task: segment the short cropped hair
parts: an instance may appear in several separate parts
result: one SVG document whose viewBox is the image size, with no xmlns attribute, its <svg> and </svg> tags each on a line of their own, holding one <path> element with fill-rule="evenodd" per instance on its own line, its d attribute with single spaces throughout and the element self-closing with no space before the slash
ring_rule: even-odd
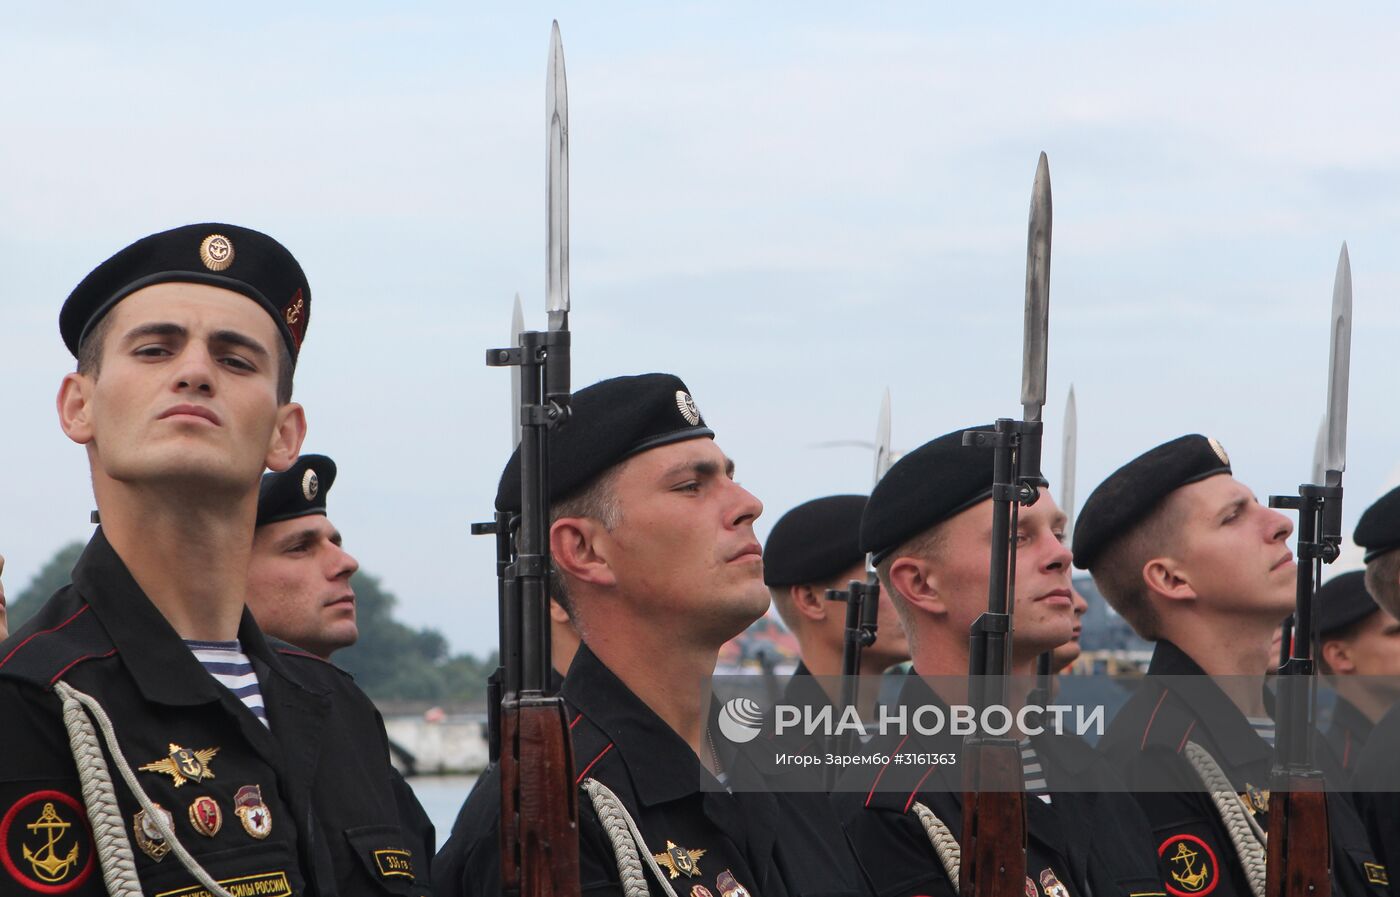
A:
<svg viewBox="0 0 1400 897">
<path fill-rule="evenodd" d="M 620 524 L 622 517 L 615 490 L 616 479 L 625 461 L 608 469 L 571 494 L 553 503 L 550 514 L 551 525 L 562 518 L 586 518 L 598 521 L 609 533 Z M 550 579 L 551 597 L 563 607 L 572 622 L 577 624 L 573 602 L 568 594 L 564 578 L 557 570 L 551 569 Z"/>
<path fill-rule="evenodd" d="M 1142 638 L 1153 641 L 1160 639 L 1160 617 L 1150 598 L 1150 591 L 1143 577 L 1143 570 L 1148 561 L 1174 549 L 1181 517 L 1174 492 L 1146 517 L 1103 550 L 1090 572 L 1096 586 L 1107 602 L 1133 629 Z"/>
<path fill-rule="evenodd" d="M 1366 589 L 1379 605 L 1393 616 L 1400 618 L 1400 549 L 1389 551 L 1375 558 L 1365 565 L 1364 584 Z"/>
<path fill-rule="evenodd" d="M 891 583 L 890 572 L 894 562 L 901 557 L 914 557 L 935 563 L 939 560 L 947 540 L 940 523 L 906 541 L 883 559 L 875 568 L 882 588 L 890 595 L 892 604 L 904 628 L 912 653 L 916 640 L 916 628 L 914 624 L 914 609 L 906 597 Z"/>
</svg>

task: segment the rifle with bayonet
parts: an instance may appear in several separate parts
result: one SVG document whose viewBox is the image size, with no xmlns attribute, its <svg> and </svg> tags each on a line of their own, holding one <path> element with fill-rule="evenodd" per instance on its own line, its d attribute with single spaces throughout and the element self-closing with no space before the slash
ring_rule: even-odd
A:
<svg viewBox="0 0 1400 897">
<path fill-rule="evenodd" d="M 1316 682 L 1313 654 L 1313 603 L 1323 564 L 1332 562 L 1340 555 L 1342 502 L 1345 459 L 1352 309 L 1352 289 L 1349 256 L 1345 242 L 1340 253 L 1334 285 L 1329 332 L 1329 372 L 1322 465 L 1314 464 L 1314 482 L 1300 485 L 1296 495 L 1270 496 L 1269 506 L 1298 511 L 1296 600 L 1291 638 L 1285 638 L 1283 649 L 1288 654 L 1278 673 L 1278 738 L 1269 799 L 1266 886 L 1267 897 L 1329 897 L 1331 890 L 1331 864 L 1325 783 L 1314 762 Z"/>
<path fill-rule="evenodd" d="M 512 521 L 498 518 L 495 523 L 499 559 L 514 552 L 501 574 L 499 762 L 501 789 L 501 883 L 506 897 L 568 897 L 579 893 L 577 805 L 571 744 L 563 698 L 550 692 L 551 670 L 548 432 L 567 423 L 571 411 L 568 243 L 568 126 L 564 59 L 557 21 L 553 26 L 547 88 L 547 331 L 520 331 L 515 346 L 487 351 L 487 365 L 512 367 L 518 378 L 518 429 L 520 461 L 520 515 L 511 540 Z"/>
<path fill-rule="evenodd" d="M 842 684 L 841 705 L 842 711 L 859 703 L 859 679 L 863 649 L 874 644 L 877 638 L 880 584 L 869 555 L 866 559 L 867 575 L 865 580 L 850 580 L 847 590 L 827 589 L 825 598 L 845 602 L 845 622 L 842 661 Z M 883 398 L 876 429 L 873 486 L 877 485 L 892 464 L 891 446 L 890 395 L 887 387 Z M 840 747 L 842 754 L 848 754 L 853 734 L 844 729 Z M 828 773 L 828 786 L 833 785 L 838 766 L 831 766 Z"/>
<path fill-rule="evenodd" d="M 1052 212 L 1048 158 L 1041 152 L 1034 181 L 1029 224 L 1020 420 L 1000 418 L 992 431 L 966 431 L 963 443 L 993 450 L 993 514 L 988 609 L 971 628 L 969 698 L 979 712 L 989 706 L 1007 704 L 1007 679 L 1010 669 L 1019 507 L 1032 505 L 1039 497 L 1043 405 L 1046 397 L 1049 282 Z M 961 897 L 1021 897 L 1025 894 L 1026 832 L 1025 793 L 1019 746 L 1016 738 L 978 733 L 967 738 L 964 747 L 964 789 L 960 884 Z"/>
</svg>

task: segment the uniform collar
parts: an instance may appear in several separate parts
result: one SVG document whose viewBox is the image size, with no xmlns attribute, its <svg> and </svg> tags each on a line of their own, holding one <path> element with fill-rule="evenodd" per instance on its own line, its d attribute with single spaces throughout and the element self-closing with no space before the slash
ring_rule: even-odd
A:
<svg viewBox="0 0 1400 897">
<path fill-rule="evenodd" d="M 1272 761 L 1273 750 L 1253 729 L 1247 718 L 1194 659 L 1170 641 L 1158 640 L 1148 671 L 1148 677 L 1160 677 L 1159 684 L 1182 701 L 1197 724 L 1190 741 L 1203 741 L 1194 734 L 1204 729 L 1210 750 L 1231 767 L 1238 768 L 1256 763 Z M 1266 705 L 1271 704 L 1270 695 L 1265 691 Z"/>
<path fill-rule="evenodd" d="M 705 777 L 710 777 L 689 745 L 637 696 L 584 645 L 580 646 L 565 678 L 562 693 L 565 700 L 606 735 L 622 758 L 640 804 L 649 805 L 675 800 L 700 791 Z M 712 702 L 709 716 L 712 726 L 717 711 Z M 588 763 L 591 758 L 576 757 L 576 764 Z"/>
<path fill-rule="evenodd" d="M 190 706 L 220 701 L 222 694 L 220 685 L 208 675 L 188 647 L 139 586 L 99 526 L 73 570 L 73 587 L 92 609 L 144 697 L 153 702 L 176 706 Z M 245 606 L 238 633 L 243 652 L 285 677 L 284 666 L 271 650 Z"/>
</svg>

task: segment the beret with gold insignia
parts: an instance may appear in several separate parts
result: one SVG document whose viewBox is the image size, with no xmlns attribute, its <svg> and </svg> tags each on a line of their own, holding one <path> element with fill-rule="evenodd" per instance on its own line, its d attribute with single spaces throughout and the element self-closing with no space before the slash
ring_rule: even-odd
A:
<svg viewBox="0 0 1400 897">
<path fill-rule="evenodd" d="M 1228 456 L 1218 440 L 1197 434 L 1179 437 L 1149 450 L 1121 467 L 1100 484 L 1088 497 L 1075 523 L 1072 547 L 1076 566 L 1090 570 L 1103 552 L 1147 517 L 1175 490 L 1215 475 L 1232 473 Z"/>
<path fill-rule="evenodd" d="M 1400 486 L 1388 492 L 1377 500 L 1364 511 L 1354 531 L 1353 541 L 1365 549 L 1364 561 L 1368 563 L 1383 554 L 1400 547 Z"/>
<path fill-rule="evenodd" d="M 314 514 L 326 515 L 327 494 L 336 477 L 337 467 L 331 458 L 317 454 L 303 454 L 287 471 L 266 473 L 261 479 L 256 520 L 257 526 Z"/>
<path fill-rule="evenodd" d="M 117 252 L 89 273 L 67 298 L 60 313 L 60 329 L 64 342 L 76 358 L 85 335 L 121 300 L 144 287 L 167 282 L 202 283 L 230 290 L 254 300 L 273 317 L 294 361 L 297 356 L 309 322 L 311 293 L 301 266 L 286 248 L 271 237 L 256 231 L 221 222 L 189 225 L 147 236 Z"/>
<path fill-rule="evenodd" d="M 1334 576 L 1318 589 L 1314 601 L 1314 628 L 1320 638 L 1339 632 L 1379 611 L 1380 607 L 1367 590 L 1364 581 L 1365 575 L 1363 570 L 1354 570 Z"/>
<path fill-rule="evenodd" d="M 862 560 L 865 553 L 860 550 L 859 537 L 861 517 L 867 503 L 867 497 L 862 495 L 834 495 L 811 500 L 790 510 L 773 526 L 763 551 L 765 583 L 771 587 L 823 582 L 851 568 Z"/>
<path fill-rule="evenodd" d="M 962 445 L 963 434 L 968 430 L 991 430 L 991 425 L 960 429 L 939 437 L 904 455 L 885 475 L 875 487 L 862 517 L 860 532 L 860 548 L 871 553 L 873 562 L 879 563 L 909 540 L 990 497 L 992 493 L 994 452 L 989 448 Z"/>
<path fill-rule="evenodd" d="M 638 453 L 667 444 L 697 438 L 713 438 L 714 432 L 707 426 L 683 381 L 671 374 L 653 373 L 608 379 L 573 393 L 571 418 L 564 424 L 548 431 L 549 470 L 549 498 L 552 503 L 569 496 L 612 467 Z M 518 446 L 502 473 L 494 506 L 500 511 L 520 511 L 520 455 Z"/>
</svg>

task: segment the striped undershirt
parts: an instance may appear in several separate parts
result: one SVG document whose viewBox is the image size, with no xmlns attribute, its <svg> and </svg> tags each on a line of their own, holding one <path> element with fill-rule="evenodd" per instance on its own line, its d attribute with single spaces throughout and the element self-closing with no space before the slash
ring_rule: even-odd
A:
<svg viewBox="0 0 1400 897">
<path fill-rule="evenodd" d="M 1257 735 L 1263 739 L 1271 748 L 1276 746 L 1276 732 L 1275 723 L 1273 719 L 1266 717 L 1247 717 L 1248 721 L 1251 726 Z"/>
<path fill-rule="evenodd" d="M 195 657 L 214 679 L 230 691 L 266 726 L 270 728 L 256 674 L 247 655 L 242 653 L 240 641 L 207 641 L 185 640 Z"/>
<path fill-rule="evenodd" d="M 1026 791 L 1048 804 L 1052 802 L 1044 772 L 1037 753 L 1029 739 L 1021 739 L 1019 743 Z"/>
</svg>

